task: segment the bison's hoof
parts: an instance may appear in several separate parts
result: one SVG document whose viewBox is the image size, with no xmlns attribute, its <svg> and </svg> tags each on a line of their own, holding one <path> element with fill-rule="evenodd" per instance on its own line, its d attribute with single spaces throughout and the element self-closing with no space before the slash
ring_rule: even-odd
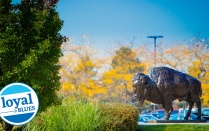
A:
<svg viewBox="0 0 209 131">
<path fill-rule="evenodd" d="M 196 120 L 201 120 L 201 117 L 197 117 Z"/>
<path fill-rule="evenodd" d="M 188 120 L 188 116 L 187 118 L 185 117 L 184 117 L 184 120 Z"/>
</svg>

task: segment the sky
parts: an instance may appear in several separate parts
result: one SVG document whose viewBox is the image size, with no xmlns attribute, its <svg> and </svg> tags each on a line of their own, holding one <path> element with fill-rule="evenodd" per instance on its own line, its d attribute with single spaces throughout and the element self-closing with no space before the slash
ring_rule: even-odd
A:
<svg viewBox="0 0 209 131">
<path fill-rule="evenodd" d="M 100 48 L 104 48 L 108 46 L 117 41 L 126 42 L 134 37 L 136 38 L 136 44 L 144 44 L 148 42 L 153 42 L 153 39 L 147 39 L 147 36 L 154 35 L 162 35 L 164 36 L 163 40 L 165 44 L 175 42 L 175 41 L 180 42 L 184 40 L 188 41 L 191 38 L 199 34 L 203 38 L 209 38 L 209 0 L 60 0 L 57 6 L 57 11 L 59 12 L 61 20 L 64 20 L 64 25 L 61 31 L 61 35 L 70 36 L 76 40 L 82 35 L 86 35 L 90 37 L 94 40 L 94 44 Z"/>
<path fill-rule="evenodd" d="M 111 44 L 119 41 L 125 43 L 132 40 L 134 38 L 136 38 L 135 42 L 135 46 L 142 44 L 148 43 L 152 43 L 154 39 L 148 39 L 147 36 L 154 35 L 160 35 L 164 36 L 163 40 L 165 44 L 176 42 L 187 41 L 198 34 L 200 34 L 200 37 L 208 39 L 209 37 L 209 0 L 60 0 L 57 6 L 57 10 L 61 19 L 65 22 L 60 32 L 62 35 L 71 37 L 75 44 L 79 40 L 81 36 L 87 36 L 91 38 L 95 46 L 101 49 L 111 46 Z M 21 1 L 19 0 L 12 0 L 15 1 Z M 159 41 L 157 38 L 157 42 Z"/>
</svg>

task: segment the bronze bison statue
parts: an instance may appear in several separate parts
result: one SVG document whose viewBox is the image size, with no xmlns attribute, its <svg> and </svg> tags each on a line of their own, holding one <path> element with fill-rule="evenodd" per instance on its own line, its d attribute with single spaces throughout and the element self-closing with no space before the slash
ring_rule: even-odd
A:
<svg viewBox="0 0 209 131">
<path fill-rule="evenodd" d="M 134 93 L 134 98 L 136 99 L 137 98 L 142 105 L 146 99 L 147 100 L 157 104 L 162 104 L 162 105 L 165 110 L 165 120 L 169 120 L 170 115 L 173 110 L 172 103 L 173 101 L 177 99 L 180 101 L 184 100 L 188 102 L 189 106 L 189 109 L 184 119 L 187 120 L 191 113 L 191 110 L 194 104 L 195 103 L 196 103 L 198 110 L 198 115 L 197 119 L 201 119 L 201 102 L 200 98 L 202 94 L 202 90 L 200 81 L 199 81 L 195 78 L 186 74 L 167 67 L 155 67 L 150 70 L 149 75 L 146 75 L 142 73 L 136 73 L 132 80 L 132 84 Z"/>
</svg>

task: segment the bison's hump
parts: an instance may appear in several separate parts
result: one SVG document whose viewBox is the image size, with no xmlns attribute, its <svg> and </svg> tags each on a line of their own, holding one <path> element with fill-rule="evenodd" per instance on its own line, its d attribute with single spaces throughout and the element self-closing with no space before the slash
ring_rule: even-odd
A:
<svg viewBox="0 0 209 131">
<path fill-rule="evenodd" d="M 173 79 L 173 74 L 178 72 L 176 72 L 176 71 L 170 68 L 166 67 L 155 67 L 151 69 L 149 73 L 149 77 L 155 81 L 160 77 L 162 78 L 160 79 Z"/>
<path fill-rule="evenodd" d="M 187 82 L 185 81 L 192 83 L 199 83 L 199 81 L 195 78 L 191 76 L 189 76 L 189 75 L 178 71 L 170 68 L 168 67 L 155 67 L 151 69 L 149 73 L 149 76 L 153 81 L 158 82 L 158 80 L 159 78 L 163 80 L 172 81 L 175 83 L 178 82 L 176 83 Z"/>
</svg>

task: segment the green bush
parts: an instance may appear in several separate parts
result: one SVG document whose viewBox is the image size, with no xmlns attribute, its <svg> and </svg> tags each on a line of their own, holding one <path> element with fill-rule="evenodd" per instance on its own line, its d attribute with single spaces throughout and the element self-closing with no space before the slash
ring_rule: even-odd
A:
<svg viewBox="0 0 209 131">
<path fill-rule="evenodd" d="M 33 121 L 29 123 L 25 126 L 24 131 L 74 131 L 90 131 L 99 130 L 97 129 L 101 123 L 99 120 L 100 120 L 100 113 L 97 109 L 97 104 L 93 104 L 83 101 L 78 101 L 70 99 L 67 99 L 63 101 L 62 105 L 50 107 L 47 111 L 42 113 L 38 116 Z"/>
<path fill-rule="evenodd" d="M 23 131 L 109 131 L 132 131 L 136 129 L 137 127 L 138 114 L 138 110 L 134 107 L 130 105 L 120 104 L 102 104 L 92 103 L 85 101 L 79 100 L 81 101 L 74 100 L 69 98 L 64 100 L 63 101 L 62 105 L 53 106 L 47 109 L 49 110 L 46 111 L 41 113 L 32 121 L 26 125 L 23 129 Z"/>
<path fill-rule="evenodd" d="M 103 123 L 100 125 L 99 130 L 102 131 L 108 131 L 106 130 L 113 131 L 133 131 L 137 128 L 138 124 L 137 124 L 139 113 L 136 107 L 130 105 L 124 104 L 113 104 L 109 103 L 111 104 L 103 104 L 99 106 L 99 111 L 101 111 L 101 116 Z"/>
</svg>

